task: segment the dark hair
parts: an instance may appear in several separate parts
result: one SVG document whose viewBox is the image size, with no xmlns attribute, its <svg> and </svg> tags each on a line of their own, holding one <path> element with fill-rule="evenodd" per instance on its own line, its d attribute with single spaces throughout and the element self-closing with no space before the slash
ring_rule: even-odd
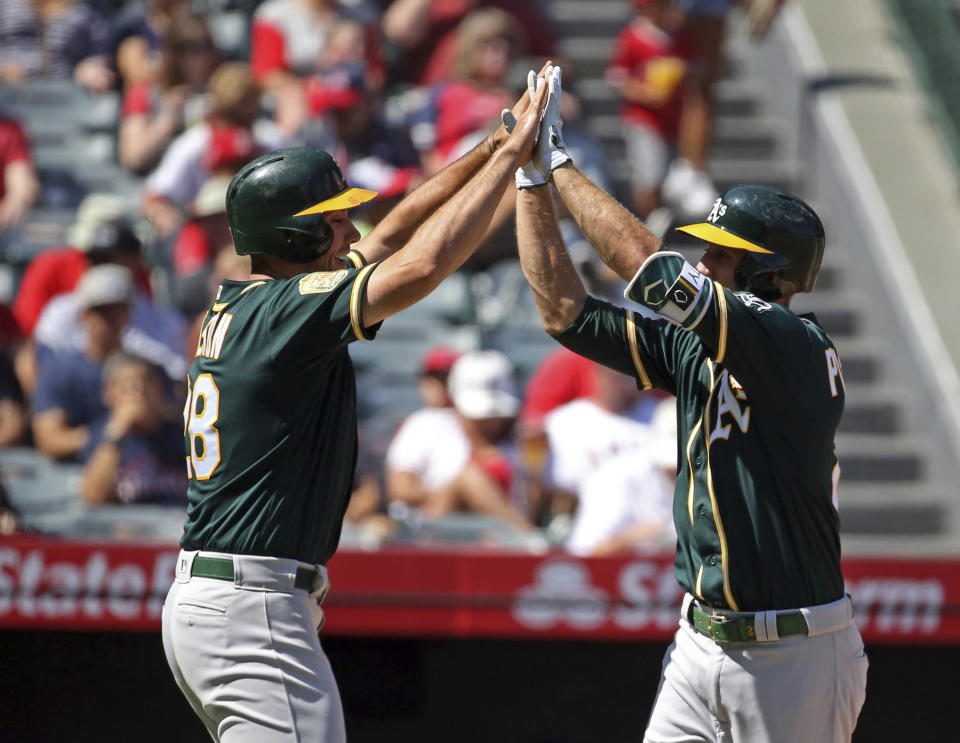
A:
<svg viewBox="0 0 960 743">
<path fill-rule="evenodd" d="M 122 219 L 111 220 L 98 225 L 94 228 L 87 251 L 92 264 L 96 264 L 109 261 L 112 256 L 121 255 L 139 254 L 142 249 L 142 243 L 128 220 Z"/>
<path fill-rule="evenodd" d="M 165 37 L 161 57 L 159 79 L 161 86 L 166 89 L 186 83 L 182 71 L 182 58 L 187 48 L 195 44 L 209 45 L 214 54 L 218 53 L 206 20 L 203 16 L 195 14 L 184 8 L 175 14 Z"/>
<path fill-rule="evenodd" d="M 108 385 L 119 368 L 129 365 L 134 365 L 144 367 L 153 379 L 162 385 L 165 381 L 165 377 L 161 369 L 155 364 L 144 357 L 121 350 L 110 353 L 104 363 L 101 378 L 103 386 Z"/>
</svg>

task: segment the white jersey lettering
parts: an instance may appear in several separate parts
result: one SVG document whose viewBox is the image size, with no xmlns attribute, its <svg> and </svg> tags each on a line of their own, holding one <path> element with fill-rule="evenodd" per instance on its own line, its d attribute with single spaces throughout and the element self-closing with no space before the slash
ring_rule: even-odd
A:
<svg viewBox="0 0 960 743">
<path fill-rule="evenodd" d="M 741 388 L 730 375 L 728 371 L 724 371 L 721 376 L 718 393 L 718 403 L 715 426 L 710 435 L 710 442 L 719 439 L 728 439 L 731 431 L 731 423 L 722 423 L 724 414 L 730 414 L 742 433 L 746 433 L 749 427 L 751 410 L 749 405 L 744 405 L 742 409 L 737 397 L 746 400 Z M 734 390 L 733 384 L 737 384 Z"/>
<path fill-rule="evenodd" d="M 837 397 L 839 393 L 837 385 L 837 379 L 839 378 L 842 391 L 845 392 L 845 382 L 843 378 L 842 369 L 838 355 L 834 348 L 827 348 L 825 354 L 829 383 L 832 397 Z"/>
</svg>

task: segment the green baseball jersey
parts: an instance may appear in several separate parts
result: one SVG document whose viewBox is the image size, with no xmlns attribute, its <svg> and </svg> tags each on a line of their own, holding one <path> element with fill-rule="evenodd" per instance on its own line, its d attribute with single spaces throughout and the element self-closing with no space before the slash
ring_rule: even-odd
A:
<svg viewBox="0 0 960 743">
<path fill-rule="evenodd" d="M 844 405 L 844 385 L 839 358 L 831 340 L 812 316 L 800 317 L 781 305 L 770 304 L 747 292 L 732 292 L 715 283 L 699 322 L 689 330 L 659 319 L 590 298 L 576 321 L 556 337 L 565 346 L 600 363 L 634 376 L 642 388 L 658 387 L 676 395 L 678 414 L 678 473 L 675 487 L 674 516 L 677 535 L 676 574 L 681 587 L 709 604 L 736 610 L 753 611 L 802 607 L 830 602 L 844 596 L 835 490 L 839 474 L 834 438 Z"/>
<path fill-rule="evenodd" d="M 181 544 L 184 549 L 293 558 L 309 563 L 325 563 L 336 549 L 351 488 L 357 453 L 357 410 L 355 377 L 347 348 L 350 341 L 372 338 L 379 326 L 365 330 L 361 314 L 361 296 L 374 265 L 363 266 L 352 251 L 353 266 L 339 271 L 307 273 L 288 279 L 221 283 L 217 298 L 205 317 L 196 354 L 189 370 L 185 420 L 186 460 L 189 476 L 187 517 Z"/>
</svg>

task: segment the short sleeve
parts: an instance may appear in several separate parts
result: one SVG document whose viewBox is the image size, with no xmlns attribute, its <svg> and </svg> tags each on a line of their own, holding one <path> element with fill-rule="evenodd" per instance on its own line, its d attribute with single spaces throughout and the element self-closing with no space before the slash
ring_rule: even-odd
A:
<svg viewBox="0 0 960 743">
<path fill-rule="evenodd" d="M 174 270 L 177 276 L 184 276 L 192 274 L 206 267 L 212 258 L 210 241 L 207 234 L 201 226 L 195 222 L 186 222 L 175 238 L 172 249 Z"/>
<path fill-rule="evenodd" d="M 252 25 L 251 34 L 251 69 L 256 79 L 260 81 L 267 75 L 274 71 L 286 69 L 285 54 L 285 40 L 281 31 L 261 18 L 255 18 Z"/>
<path fill-rule="evenodd" d="M 46 356 L 47 362 L 39 365 L 38 375 L 33 395 L 32 413 L 39 413 L 54 409 L 67 409 L 64 399 L 65 391 L 63 383 L 65 379 L 56 356 L 50 354 Z"/>
<path fill-rule="evenodd" d="M 426 489 L 437 489 L 449 485 L 465 467 L 470 457 L 470 447 L 452 410 L 426 408 L 411 414 L 401 425 L 390 444 L 385 457 L 386 470 L 410 472 L 419 478 Z"/>
<path fill-rule="evenodd" d="M 4 167 L 19 161 L 32 162 L 29 142 L 23 128 L 19 122 L 12 120 L 0 120 L 0 150 L 0 164 Z"/>
<path fill-rule="evenodd" d="M 362 297 L 368 280 L 377 263 L 359 268 L 343 268 L 339 270 L 303 274 L 286 281 L 278 294 L 272 299 L 270 309 L 271 336 L 276 354 L 280 355 L 286 350 L 309 354 L 312 350 L 320 355 L 332 348 L 341 347 L 355 340 L 372 340 L 380 324 L 366 329 L 362 314 Z"/>
<path fill-rule="evenodd" d="M 614 41 L 614 49 L 605 74 L 607 80 L 612 82 L 621 81 L 629 77 L 632 73 L 635 62 L 634 46 L 632 42 L 632 30 L 628 27 L 620 32 Z"/>
<path fill-rule="evenodd" d="M 137 81 L 130 85 L 123 97 L 121 112 L 121 118 L 136 115 L 149 115 L 153 113 L 152 94 L 155 84 L 153 80 L 148 78 Z"/>
</svg>

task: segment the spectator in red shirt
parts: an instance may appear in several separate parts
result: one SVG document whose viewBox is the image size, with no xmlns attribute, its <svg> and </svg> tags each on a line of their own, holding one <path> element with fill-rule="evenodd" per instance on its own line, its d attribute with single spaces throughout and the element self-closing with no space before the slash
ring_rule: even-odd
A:
<svg viewBox="0 0 960 743">
<path fill-rule="evenodd" d="M 548 443 L 544 422 L 546 417 L 552 410 L 576 399 L 590 397 L 596 391 L 595 363 L 561 346 L 548 354 L 540 363 L 528 379 L 525 389 L 520 417 L 519 433 L 521 455 L 529 477 L 528 495 L 530 512 L 535 524 L 545 525 L 551 511 L 559 506 L 545 488 L 543 479 L 547 462 Z M 573 504 L 569 502 L 567 510 L 572 510 Z"/>
<path fill-rule="evenodd" d="M 301 80 L 320 71 L 324 51 L 334 37 L 340 22 L 346 20 L 359 23 L 363 34 L 363 53 L 369 69 L 383 77 L 384 64 L 381 57 L 378 31 L 379 11 L 369 0 L 342 1 L 338 0 L 266 0 L 257 9 L 252 19 L 250 60 L 251 68 L 258 83 L 275 97 L 277 123 L 292 133 L 299 129 L 306 115 L 306 105 Z"/>
<path fill-rule="evenodd" d="M 75 222 L 68 235 L 68 245 L 49 249 L 33 258 L 24 271 L 12 308 L 13 315 L 27 341 L 17 349 L 15 360 L 17 375 L 26 395 L 32 395 L 36 376 L 36 362 L 32 340 L 35 326 L 48 302 L 55 297 L 74 290 L 80 278 L 90 266 L 102 263 L 118 263 L 132 270 L 137 288 L 147 296 L 152 294 L 148 271 L 143 262 L 138 242 L 135 249 L 124 250 L 113 244 L 98 244 L 96 235 L 100 234 L 97 228 L 123 218 L 132 208 L 124 198 L 112 194 L 96 193 L 87 196 L 78 208 Z"/>
<path fill-rule="evenodd" d="M 305 126 L 299 127 L 306 145 L 318 147 L 333 154 L 341 167 L 348 169 L 357 160 L 374 157 L 388 165 L 401 168 L 419 166 L 419 157 L 406 131 L 384 116 L 383 73 L 369 64 L 364 29 L 357 21 L 340 20 L 336 24 L 319 58 L 317 72 L 301 80 L 307 108 Z"/>
<path fill-rule="evenodd" d="M 512 26 L 520 37 L 524 47 L 530 55 L 546 59 L 555 59 L 555 38 L 549 22 L 535 0 L 393 0 L 383 15 L 382 25 L 383 35 L 401 52 L 395 55 L 403 80 L 419 85 L 431 85 L 452 77 L 459 32 L 458 25 L 471 11 L 481 8 L 498 8 L 510 14 Z"/>
<path fill-rule="evenodd" d="M 241 165 L 260 154 L 289 146 L 291 140 L 275 123 L 261 116 L 261 90 L 247 64 L 240 62 L 224 62 L 216 69 L 209 82 L 210 110 L 204 120 L 186 130 L 170 143 L 159 164 L 148 176 L 143 189 L 143 212 L 152 223 L 161 239 L 172 237 L 183 222 L 189 206 L 206 180 L 213 175 L 235 173 Z"/>
<path fill-rule="evenodd" d="M 0 245 L 4 240 L 4 234 L 22 220 L 35 202 L 39 193 L 39 183 L 34 166 L 29 142 L 20 123 L 16 120 L 0 114 Z"/>
<path fill-rule="evenodd" d="M 514 20 L 507 12 L 494 8 L 483 8 L 468 15 L 460 25 L 454 62 L 450 80 L 438 84 L 435 102 L 436 129 L 433 149 L 427 156 L 425 165 L 428 172 L 435 172 L 477 143 L 478 137 L 485 136 L 490 123 L 498 118 L 501 112 L 515 96 L 507 81 L 512 64 L 524 51 L 522 39 L 514 24 Z"/>
<path fill-rule="evenodd" d="M 207 85 L 220 60 L 205 20 L 200 16 L 185 12 L 179 14 L 163 41 L 160 62 L 155 71 L 133 82 L 125 91 L 118 134 L 118 155 L 121 165 L 136 174 L 144 174 L 157 164 L 169 144 L 187 127 L 202 120 L 206 113 Z"/>
<path fill-rule="evenodd" d="M 207 309 L 211 296 L 210 285 L 215 260 L 222 249 L 232 251 L 233 245 L 226 215 L 226 194 L 232 175 L 213 176 L 203 186 L 191 206 L 191 217 L 181 228 L 173 244 L 173 259 L 176 305 L 190 318 Z"/>
<path fill-rule="evenodd" d="M 59 294 L 72 291 L 89 265 L 105 262 L 121 262 L 133 271 L 137 285 L 145 293 L 150 294 L 149 276 L 138 252 L 128 255 L 118 256 L 111 246 L 95 246 L 94 239 L 97 227 L 121 218 L 132 209 L 125 198 L 111 194 L 96 193 L 87 196 L 78 208 L 75 222 L 68 236 L 69 245 L 47 250 L 31 260 L 23 274 L 13 307 L 13 312 L 25 336 L 32 335 L 35 325 L 48 301 Z"/>
<path fill-rule="evenodd" d="M 605 77 L 622 99 L 621 115 L 632 184 L 635 210 L 640 217 L 646 219 L 659 204 L 659 188 L 676 153 L 683 98 L 684 61 L 677 55 L 670 31 L 671 0 L 633 0 L 635 15 L 631 23 L 618 34 L 612 58 Z"/>
</svg>

